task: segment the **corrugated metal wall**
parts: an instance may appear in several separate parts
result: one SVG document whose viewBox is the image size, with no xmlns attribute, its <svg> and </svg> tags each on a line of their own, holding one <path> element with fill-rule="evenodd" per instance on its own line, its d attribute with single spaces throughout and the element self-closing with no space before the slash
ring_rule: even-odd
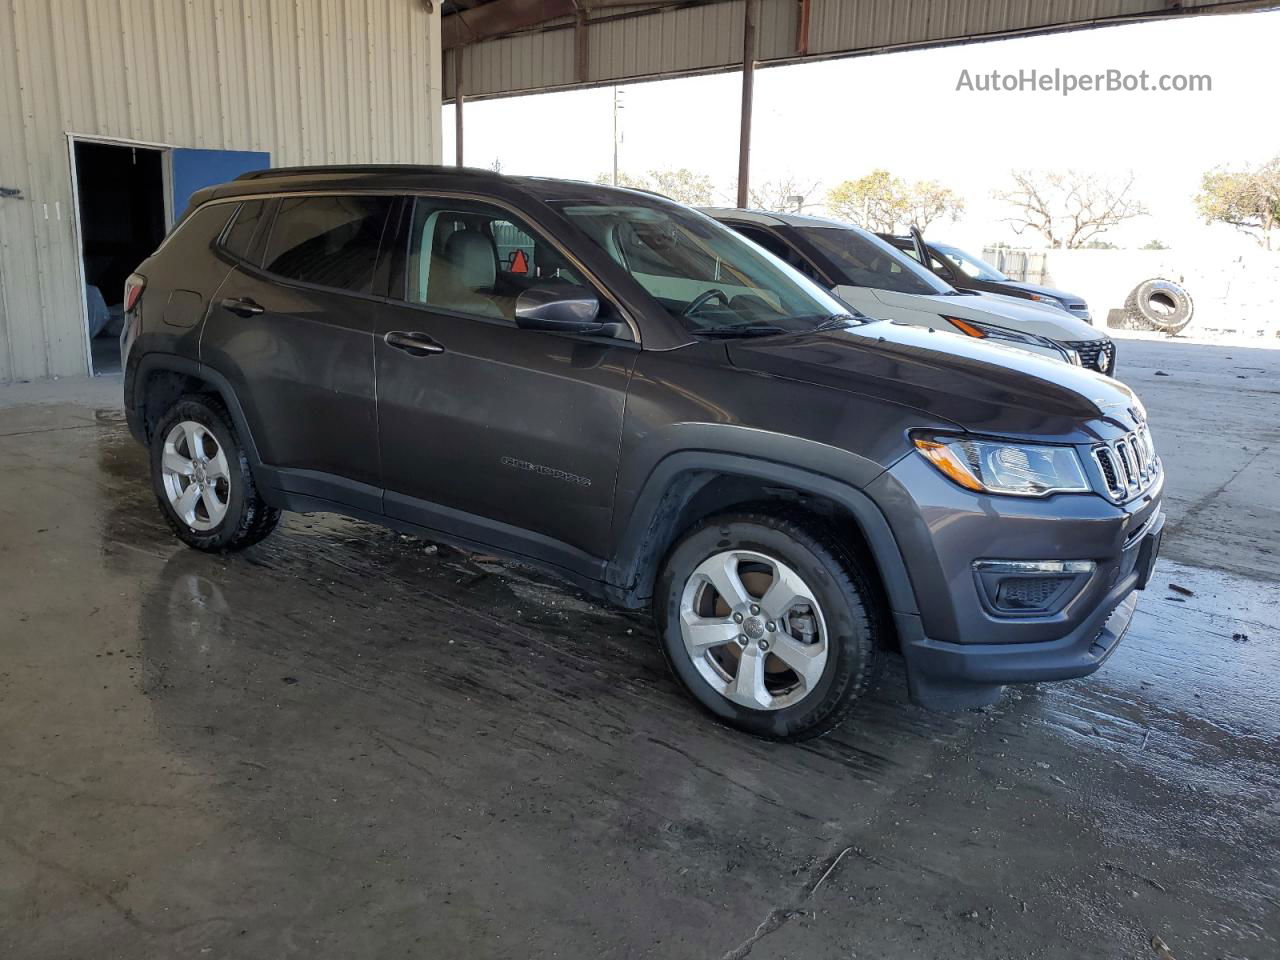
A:
<svg viewBox="0 0 1280 960">
<path fill-rule="evenodd" d="M 438 162 L 440 158 L 440 90 L 439 17 L 423 0 L 3 0 L 0 13 L 0 188 L 22 191 L 19 197 L 0 198 L 0 381 L 85 373 L 87 362 L 73 213 L 67 133 L 203 148 L 269 151 L 276 165 L 337 162 Z"/>
<path fill-rule="evenodd" d="M 547 23 L 547 28 L 468 45 L 462 53 L 462 80 L 465 97 L 474 99 L 613 82 L 736 69 L 742 61 L 743 0 L 724 0 L 645 13 L 646 8 L 603 8 L 588 29 L 588 74 L 584 84 L 576 76 L 573 19 Z M 817 58 L 1085 25 L 1100 21 L 1248 9 L 1232 0 L 1095 0 L 811 0 L 808 57 Z M 801 6 L 798 0 L 759 0 L 757 61 L 766 64 L 805 59 L 796 49 Z M 454 51 L 445 52 L 445 99 L 454 99 Z"/>
</svg>

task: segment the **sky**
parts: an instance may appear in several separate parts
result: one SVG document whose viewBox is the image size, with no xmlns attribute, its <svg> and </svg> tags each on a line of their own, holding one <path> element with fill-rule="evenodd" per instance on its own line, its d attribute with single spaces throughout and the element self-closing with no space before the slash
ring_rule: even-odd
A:
<svg viewBox="0 0 1280 960">
<path fill-rule="evenodd" d="M 1110 177 L 1136 176 L 1135 194 L 1151 211 L 1101 237 L 1122 247 L 1137 247 L 1155 238 L 1178 250 L 1200 247 L 1256 249 L 1253 240 L 1226 226 L 1205 227 L 1192 205 L 1203 172 L 1216 167 L 1239 168 L 1280 155 L 1275 51 L 1280 49 L 1280 11 L 1173 20 L 763 69 L 756 71 L 751 182 L 787 179 L 819 184 L 816 201 L 834 184 L 882 168 L 909 181 L 932 178 L 962 194 L 967 211 L 959 221 L 931 226 L 929 236 L 976 249 L 1000 240 L 1018 246 L 1043 246 L 1029 235 L 1018 237 L 1001 219 L 1008 210 L 991 194 L 1007 185 L 1010 169 L 1079 170 Z M 593 180 L 613 166 L 612 87 L 466 103 L 465 163 L 484 168 L 500 162 L 502 172 Z M 620 170 L 634 172 L 685 167 L 711 176 L 723 201 L 731 205 L 736 173 L 741 78 L 730 74 L 622 85 Z M 1210 75 L 1211 91 L 1082 92 L 957 90 L 961 76 L 1032 69 L 1090 75 L 1112 68 L 1130 73 Z M 443 116 L 445 159 L 455 156 L 453 106 Z"/>
</svg>

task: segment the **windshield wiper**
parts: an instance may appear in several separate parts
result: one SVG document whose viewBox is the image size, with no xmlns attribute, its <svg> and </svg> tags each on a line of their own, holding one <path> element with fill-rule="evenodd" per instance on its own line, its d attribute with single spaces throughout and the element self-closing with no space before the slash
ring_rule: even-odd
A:
<svg viewBox="0 0 1280 960">
<path fill-rule="evenodd" d="M 698 329 L 693 332 L 697 335 L 724 338 L 775 336 L 794 332 L 775 325 L 759 325 L 729 324 Z"/>
<path fill-rule="evenodd" d="M 846 328 L 866 321 L 866 318 L 860 319 L 851 314 L 834 314 L 821 322 L 814 328 L 814 332 L 819 332 Z"/>
</svg>

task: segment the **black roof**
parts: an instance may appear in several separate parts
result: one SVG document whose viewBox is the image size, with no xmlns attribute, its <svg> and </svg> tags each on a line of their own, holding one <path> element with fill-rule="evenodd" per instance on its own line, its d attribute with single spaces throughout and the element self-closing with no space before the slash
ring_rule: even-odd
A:
<svg viewBox="0 0 1280 960">
<path fill-rule="evenodd" d="M 436 189 L 483 190 L 499 194 L 525 193 L 541 200 L 590 199 L 613 201 L 640 196 L 663 199 L 658 194 L 579 181 L 537 177 L 511 176 L 484 169 L 443 165 L 382 164 L 378 165 L 322 165 L 270 168 L 246 173 L 231 182 L 207 188 L 208 193 L 201 191 L 200 200 L 251 193 L 312 189 L 323 187 L 363 188 L 382 190 L 414 190 L 429 186 Z"/>
</svg>

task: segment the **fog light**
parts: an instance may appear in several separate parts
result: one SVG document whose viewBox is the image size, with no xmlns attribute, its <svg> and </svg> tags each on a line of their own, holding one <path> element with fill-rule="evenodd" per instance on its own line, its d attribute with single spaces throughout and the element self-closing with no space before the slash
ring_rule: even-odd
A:
<svg viewBox="0 0 1280 960">
<path fill-rule="evenodd" d="M 973 565 L 983 600 L 992 612 L 1008 615 L 1051 615 L 1058 612 L 1077 595 L 1096 567 L 1094 561 L 1024 561 L 978 560 Z"/>
</svg>

